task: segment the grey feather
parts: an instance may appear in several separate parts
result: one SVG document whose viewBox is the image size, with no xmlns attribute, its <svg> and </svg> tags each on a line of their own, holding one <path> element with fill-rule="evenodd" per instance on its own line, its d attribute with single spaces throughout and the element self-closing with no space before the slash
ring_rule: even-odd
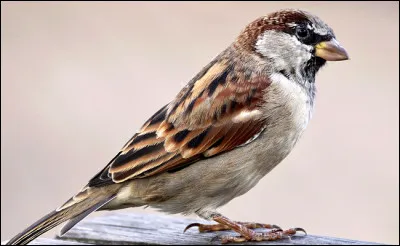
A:
<svg viewBox="0 0 400 246">
<path fill-rule="evenodd" d="M 93 206 L 88 209 L 77 216 L 71 219 L 64 225 L 60 231 L 59 235 L 61 236 L 65 234 L 67 232 L 74 226 L 91 213 L 97 210 L 112 200 L 117 196 L 115 194 L 107 199 L 101 201 L 97 203 Z"/>
</svg>

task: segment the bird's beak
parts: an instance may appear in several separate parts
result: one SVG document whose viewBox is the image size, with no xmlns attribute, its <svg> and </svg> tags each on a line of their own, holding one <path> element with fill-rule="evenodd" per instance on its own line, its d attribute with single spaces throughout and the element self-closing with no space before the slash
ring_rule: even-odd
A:
<svg viewBox="0 0 400 246">
<path fill-rule="evenodd" d="M 322 58 L 325 60 L 330 61 L 338 61 L 350 59 L 345 49 L 341 46 L 340 45 L 336 39 L 333 38 L 329 41 L 325 41 L 318 43 L 315 47 L 315 56 Z"/>
</svg>

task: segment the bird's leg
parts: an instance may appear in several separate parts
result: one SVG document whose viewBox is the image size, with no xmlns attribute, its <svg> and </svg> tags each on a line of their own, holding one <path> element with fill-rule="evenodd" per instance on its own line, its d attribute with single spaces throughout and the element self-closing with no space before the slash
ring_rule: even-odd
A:
<svg viewBox="0 0 400 246">
<path fill-rule="evenodd" d="M 240 234 L 240 236 L 225 236 L 221 237 L 221 242 L 224 243 L 235 242 L 258 241 L 270 241 L 277 240 L 289 237 L 295 235 L 299 231 L 306 233 L 304 229 L 300 228 L 293 228 L 286 230 L 281 230 L 278 226 L 267 224 L 254 223 L 244 222 L 236 222 L 229 219 L 220 214 L 213 212 L 202 212 L 197 214 L 206 219 L 211 219 L 219 223 L 215 225 L 207 225 L 198 223 L 194 223 L 189 225 L 185 228 L 185 231 L 191 227 L 198 226 L 200 232 L 218 231 L 225 230 L 232 230 Z M 256 232 L 250 229 L 254 229 L 256 228 L 263 228 L 272 229 L 271 231 L 264 233 Z"/>
</svg>

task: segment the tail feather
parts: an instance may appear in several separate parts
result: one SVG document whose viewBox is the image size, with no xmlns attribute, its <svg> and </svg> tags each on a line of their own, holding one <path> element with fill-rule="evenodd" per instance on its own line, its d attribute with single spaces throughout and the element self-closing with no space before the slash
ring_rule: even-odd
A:
<svg viewBox="0 0 400 246">
<path fill-rule="evenodd" d="M 36 222 L 7 242 L 7 245 L 24 245 L 28 243 L 37 237 L 60 224 L 69 219 L 67 215 L 65 210 L 59 211 L 54 210 Z"/>
<path fill-rule="evenodd" d="M 51 212 L 39 220 L 17 235 L 7 242 L 7 245 L 25 245 L 49 230 L 55 227 L 68 220 L 71 220 L 64 227 L 61 232 L 63 234 L 65 233 L 81 220 L 94 211 L 98 209 L 113 199 L 115 195 L 110 196 L 101 196 L 94 199 L 87 199 L 61 210 L 55 210 Z"/>
<path fill-rule="evenodd" d="M 115 196 L 111 196 L 110 198 L 99 202 L 90 208 L 73 218 L 68 221 L 62 228 L 60 232 L 60 236 L 64 235 L 67 232 L 78 223 L 87 216 L 91 213 L 97 210 L 115 198 L 117 196 L 113 195 Z"/>
</svg>

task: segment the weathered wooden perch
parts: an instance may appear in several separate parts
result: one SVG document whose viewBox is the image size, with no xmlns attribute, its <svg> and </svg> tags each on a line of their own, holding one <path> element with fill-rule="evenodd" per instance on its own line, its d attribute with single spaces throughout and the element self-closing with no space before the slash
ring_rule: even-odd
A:
<svg viewBox="0 0 400 246">
<path fill-rule="evenodd" d="M 203 221 L 156 214 L 139 214 L 123 212 L 110 212 L 102 216 L 85 219 L 73 228 L 61 238 L 51 239 L 39 238 L 29 244 L 32 245 L 74 245 L 95 244 L 99 245 L 106 244 L 157 244 L 220 244 L 216 238 L 221 235 L 233 234 L 236 232 L 227 231 L 212 233 L 199 233 L 197 229 L 189 229 L 187 232 L 183 233 L 184 228 L 189 224 L 194 222 L 207 223 L 211 223 Z M 365 242 L 353 240 L 310 235 L 305 236 L 300 235 L 291 238 L 272 242 L 260 242 L 256 244 L 263 245 L 271 244 L 274 245 L 291 244 L 322 245 L 326 244 L 359 245 L 373 245 L 378 243 Z"/>
</svg>

